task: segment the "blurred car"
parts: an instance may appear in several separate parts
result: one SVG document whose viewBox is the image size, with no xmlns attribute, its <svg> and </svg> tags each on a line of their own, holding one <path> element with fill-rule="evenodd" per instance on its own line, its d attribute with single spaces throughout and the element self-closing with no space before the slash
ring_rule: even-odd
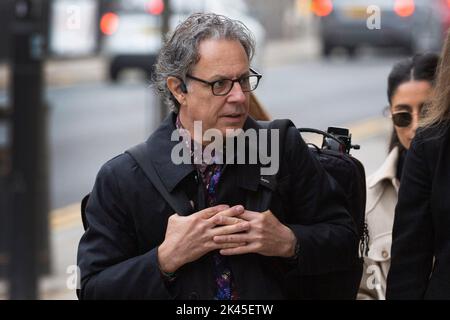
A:
<svg viewBox="0 0 450 320">
<path fill-rule="evenodd" d="M 98 1 L 94 0 L 51 0 L 49 25 L 48 52 L 52 57 L 65 58 L 87 57 L 97 54 L 99 49 L 98 44 L 99 37 L 98 22 L 98 9 L 99 11 Z"/>
<path fill-rule="evenodd" d="M 379 47 L 400 47 L 405 49 L 410 53 L 429 51 L 439 51 L 443 42 L 444 26 L 442 10 L 447 11 L 448 7 L 447 1 L 438 0 L 318 0 L 313 0 L 315 13 L 320 16 L 320 36 L 322 44 L 322 56 L 329 56 L 334 47 L 345 47 L 352 56 L 358 47 L 364 45 Z M 366 22 L 375 13 L 367 8 L 374 5 L 379 8 L 380 29 L 369 29 Z"/>
<path fill-rule="evenodd" d="M 102 9 L 103 13 L 100 20 L 100 29 L 103 35 L 101 46 L 101 52 L 109 57 L 109 78 L 114 81 L 117 81 L 122 70 L 131 68 L 142 70 L 149 76 L 153 65 L 156 59 L 156 55 L 161 45 L 161 34 L 160 30 L 163 8 L 161 5 L 162 1 L 126 0 L 112 0 L 104 2 Z"/>
<path fill-rule="evenodd" d="M 161 34 L 162 15 L 165 9 L 163 0 L 109 0 L 104 7 L 100 23 L 100 28 L 103 34 L 102 47 L 102 52 L 110 57 L 109 77 L 112 81 L 117 81 L 121 72 L 127 69 L 136 69 L 144 71 L 147 77 L 151 76 L 154 64 L 162 44 Z M 256 39 L 258 47 L 257 52 L 263 48 L 265 41 L 265 30 L 259 22 L 248 14 L 248 8 L 243 0 L 198 0 L 194 1 L 178 0 L 170 0 L 171 15 L 169 22 L 169 27 L 172 31 L 178 23 L 194 12 L 215 12 L 242 21 L 253 33 Z M 256 55 L 256 62 L 257 66 L 261 64 L 261 55 Z"/>
<path fill-rule="evenodd" d="M 439 10 L 441 14 L 441 18 L 444 34 L 446 34 L 450 28 L 450 0 L 436 0 L 439 2 L 440 6 Z"/>
</svg>

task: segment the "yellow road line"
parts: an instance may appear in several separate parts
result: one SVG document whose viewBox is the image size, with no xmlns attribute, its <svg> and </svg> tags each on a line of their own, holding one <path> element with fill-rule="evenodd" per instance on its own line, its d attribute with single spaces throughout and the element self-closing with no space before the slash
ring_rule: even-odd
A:
<svg viewBox="0 0 450 320">
<path fill-rule="evenodd" d="M 68 206 L 54 210 L 50 213 L 51 220 L 50 224 L 52 229 L 55 230 L 65 229 L 74 227 L 78 227 L 82 225 L 81 216 L 81 203 L 75 203 Z"/>
<path fill-rule="evenodd" d="M 354 123 L 348 124 L 348 126 L 343 126 L 349 128 L 352 135 L 352 139 L 363 140 L 385 133 L 390 131 L 392 127 L 392 122 L 388 118 L 382 117 L 378 117 L 374 118 L 371 118 L 361 121 Z"/>
</svg>

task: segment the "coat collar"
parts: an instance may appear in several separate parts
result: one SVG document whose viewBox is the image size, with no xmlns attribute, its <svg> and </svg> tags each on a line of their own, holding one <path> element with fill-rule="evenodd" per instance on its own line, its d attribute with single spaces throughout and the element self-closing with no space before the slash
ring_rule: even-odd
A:
<svg viewBox="0 0 450 320">
<path fill-rule="evenodd" d="M 386 159 L 379 169 L 373 174 L 368 178 L 368 188 L 370 189 L 374 188 L 383 181 L 387 180 L 392 183 L 392 184 L 398 191 L 399 184 L 398 180 L 396 176 L 397 170 L 397 164 L 399 155 L 399 151 L 398 147 L 394 147 L 391 151 Z"/>
<path fill-rule="evenodd" d="M 164 185 L 169 192 L 172 192 L 176 185 L 194 170 L 193 166 L 189 164 L 175 164 L 171 159 L 171 152 L 175 146 L 180 142 L 176 141 L 172 141 L 171 138 L 172 133 L 176 128 L 175 124 L 176 114 L 171 112 L 152 135 L 148 139 L 146 142 L 147 146 L 147 153 L 148 157 L 155 167 Z"/>
<path fill-rule="evenodd" d="M 176 130 L 175 122 L 176 118 L 176 114 L 171 112 L 152 135 L 146 140 L 147 148 L 147 153 L 148 157 L 155 167 L 164 185 L 169 192 L 172 192 L 177 185 L 187 176 L 196 169 L 192 164 L 175 164 L 171 159 L 171 153 L 173 149 L 179 142 L 171 140 L 172 131 Z M 249 190 L 256 191 L 260 182 L 260 165 L 243 165 L 234 164 L 230 165 L 226 165 L 226 171 L 234 172 L 237 176 L 236 182 L 238 186 Z M 252 128 L 256 130 L 262 127 L 253 119 L 248 116 L 243 128 L 245 130 Z"/>
</svg>

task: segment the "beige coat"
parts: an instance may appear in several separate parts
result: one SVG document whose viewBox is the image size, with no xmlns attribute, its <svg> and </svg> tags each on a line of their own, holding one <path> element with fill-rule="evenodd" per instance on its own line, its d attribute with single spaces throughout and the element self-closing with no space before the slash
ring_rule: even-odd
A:
<svg viewBox="0 0 450 320">
<path fill-rule="evenodd" d="M 367 178 L 367 189 L 366 220 L 369 232 L 369 248 L 368 257 L 365 257 L 363 276 L 358 294 L 358 299 L 375 299 L 384 300 L 386 291 L 386 282 L 388 271 L 390 266 L 392 235 L 395 208 L 398 197 L 399 181 L 396 177 L 397 165 L 399 154 L 397 146 L 390 153 L 380 168 L 373 174 Z"/>
</svg>

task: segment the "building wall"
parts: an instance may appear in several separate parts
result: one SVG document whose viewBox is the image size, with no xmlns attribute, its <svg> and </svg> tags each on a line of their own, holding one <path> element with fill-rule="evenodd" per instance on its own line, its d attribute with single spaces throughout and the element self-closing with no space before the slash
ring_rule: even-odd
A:
<svg viewBox="0 0 450 320">
<path fill-rule="evenodd" d="M 252 13 L 262 22 L 266 30 L 268 39 L 273 39 L 286 38 L 294 36 L 295 32 L 293 24 L 293 16 L 295 15 L 296 5 L 296 0 L 246 0 Z"/>
</svg>

